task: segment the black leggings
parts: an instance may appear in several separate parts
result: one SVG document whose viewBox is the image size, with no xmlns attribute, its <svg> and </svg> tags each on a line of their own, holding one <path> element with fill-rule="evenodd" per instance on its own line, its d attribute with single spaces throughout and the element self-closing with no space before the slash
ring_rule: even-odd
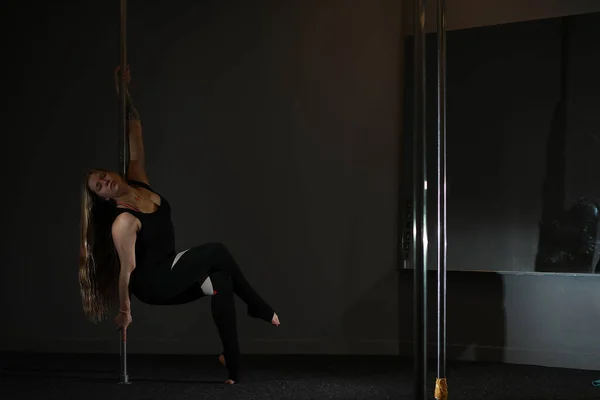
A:
<svg viewBox="0 0 600 400">
<path fill-rule="evenodd" d="M 223 353 L 229 373 L 229 378 L 235 381 L 239 379 L 239 365 L 240 351 L 238 342 L 234 294 L 238 295 L 246 304 L 248 308 L 248 315 L 271 323 L 274 311 L 257 293 L 247 281 L 231 254 L 222 243 L 210 243 L 192 248 L 185 253 L 176 263 L 173 267 L 174 273 L 176 269 L 189 269 L 195 267 L 199 270 L 204 272 L 183 292 L 161 303 L 167 305 L 185 304 L 206 296 L 200 287 L 207 276 L 211 280 L 214 292 L 211 298 L 211 310 L 223 347 Z"/>
</svg>

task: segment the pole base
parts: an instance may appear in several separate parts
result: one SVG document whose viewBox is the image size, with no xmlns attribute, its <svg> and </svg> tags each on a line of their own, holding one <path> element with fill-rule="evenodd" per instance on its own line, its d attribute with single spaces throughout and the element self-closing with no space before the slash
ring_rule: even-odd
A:
<svg viewBox="0 0 600 400">
<path fill-rule="evenodd" d="M 436 381 L 434 396 L 436 400 L 447 400 L 448 398 L 448 387 L 446 378 L 437 378 Z"/>
<path fill-rule="evenodd" d="M 130 384 L 131 384 L 131 382 L 128 375 L 124 375 L 120 376 L 118 384 L 122 385 L 123 384 L 127 385 Z"/>
</svg>

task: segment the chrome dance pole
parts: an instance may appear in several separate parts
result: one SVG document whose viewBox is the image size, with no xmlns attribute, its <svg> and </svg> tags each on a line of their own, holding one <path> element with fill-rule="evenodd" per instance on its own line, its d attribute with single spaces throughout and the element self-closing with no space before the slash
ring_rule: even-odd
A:
<svg viewBox="0 0 600 400">
<path fill-rule="evenodd" d="M 129 157 L 129 143 L 127 121 L 126 115 L 127 111 L 126 106 L 126 91 L 124 75 L 127 66 L 126 49 L 126 0 L 120 0 L 120 70 L 119 93 L 118 149 L 119 159 L 119 172 L 122 177 L 126 177 Z M 119 384 L 131 384 L 127 371 L 127 330 L 120 330 L 120 371 Z"/>
<path fill-rule="evenodd" d="M 118 131 L 118 147 L 119 163 L 118 170 L 122 177 L 126 177 L 129 155 L 129 146 L 127 120 L 126 89 L 125 84 L 124 71 L 126 70 L 127 64 L 126 32 L 127 6 L 126 0 L 120 0 L 120 71 L 119 90 Z"/>
<path fill-rule="evenodd" d="M 414 271 L 414 368 L 415 372 L 414 395 L 416 400 L 425 400 L 427 391 L 426 377 L 427 367 L 427 326 L 426 322 L 427 310 L 426 304 L 427 286 L 427 223 L 426 126 L 426 98 L 425 45 L 425 0 L 414 0 L 414 97 L 413 168 L 413 242 L 412 251 Z"/>
<path fill-rule="evenodd" d="M 438 310 L 437 315 L 438 319 L 437 352 L 437 376 L 434 394 L 436 400 L 446 400 L 448 396 L 448 391 L 446 375 L 446 347 L 447 343 L 446 326 L 446 261 L 447 249 L 446 226 L 446 0 L 437 0 L 437 62 L 438 70 L 437 100 L 438 116 L 437 149 L 437 240 L 438 244 L 437 259 L 438 283 Z"/>
<path fill-rule="evenodd" d="M 127 329 L 119 331 L 121 335 L 120 346 L 120 371 L 119 384 L 130 384 L 131 382 L 128 375 L 127 370 Z"/>
</svg>

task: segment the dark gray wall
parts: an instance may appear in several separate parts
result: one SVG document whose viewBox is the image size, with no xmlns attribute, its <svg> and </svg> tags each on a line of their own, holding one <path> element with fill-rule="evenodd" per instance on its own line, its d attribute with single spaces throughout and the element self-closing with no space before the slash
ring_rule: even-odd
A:
<svg viewBox="0 0 600 400">
<path fill-rule="evenodd" d="M 131 1 L 129 7 L 129 58 L 133 75 L 131 90 L 143 120 L 150 181 L 171 202 L 180 249 L 212 240 L 226 242 L 255 287 L 279 312 L 283 325 L 278 330 L 245 316 L 245 308 L 238 302 L 240 334 L 244 352 L 396 353 L 397 337 L 397 285 L 394 256 L 396 219 L 397 143 L 399 132 L 400 5 L 397 1 L 352 1 L 252 2 L 193 1 L 176 3 Z M 10 14 L 21 30 L 13 35 L 15 70 L 9 82 L 19 90 L 7 117 L 12 123 L 10 152 L 3 180 L 10 207 L 4 218 L 3 265 L 1 271 L 3 316 L 1 350 L 98 352 L 118 351 L 118 341 L 111 319 L 97 327 L 85 321 L 81 310 L 77 278 L 80 182 L 87 167 L 117 167 L 116 105 L 112 73 L 118 61 L 118 2 L 62 6 L 46 4 L 32 14 L 23 8 Z M 130 352 L 218 353 L 220 346 L 207 299 L 194 304 L 170 308 L 150 307 L 134 301 Z"/>
</svg>

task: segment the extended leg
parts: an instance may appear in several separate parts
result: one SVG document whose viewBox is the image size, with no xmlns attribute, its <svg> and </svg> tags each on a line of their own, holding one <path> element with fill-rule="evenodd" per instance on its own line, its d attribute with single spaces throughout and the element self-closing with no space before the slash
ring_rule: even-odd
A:
<svg viewBox="0 0 600 400">
<path fill-rule="evenodd" d="M 213 268 L 217 270 L 222 269 L 231 276 L 233 284 L 234 293 L 240 297 L 248 305 L 248 314 L 253 317 L 262 319 L 268 322 L 272 321 L 274 315 L 274 311 L 258 294 L 247 281 L 239 267 L 230 253 L 224 245 L 219 243 L 213 244 L 214 258 L 215 263 Z"/>
<path fill-rule="evenodd" d="M 248 307 L 248 314 L 253 317 L 262 319 L 268 322 L 272 322 L 274 315 L 274 310 L 259 296 L 246 279 L 228 249 L 222 243 L 207 243 L 190 249 L 177 255 L 173 262 L 170 273 L 160 285 L 167 292 L 173 294 L 163 296 L 170 299 L 176 296 L 181 297 L 183 291 L 201 292 L 199 286 L 189 290 L 190 282 L 199 282 L 201 285 L 206 277 L 217 271 L 223 272 L 231 277 L 234 293 L 244 301 Z M 194 298 L 193 293 L 189 298 Z"/>
</svg>

